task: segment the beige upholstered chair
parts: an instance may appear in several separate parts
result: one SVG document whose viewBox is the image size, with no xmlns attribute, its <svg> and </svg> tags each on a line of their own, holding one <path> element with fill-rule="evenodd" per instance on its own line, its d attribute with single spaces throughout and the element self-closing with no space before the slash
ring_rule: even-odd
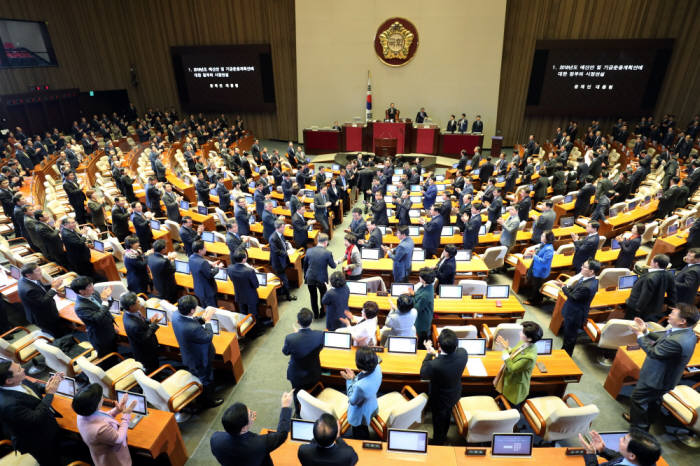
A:
<svg viewBox="0 0 700 466">
<path fill-rule="evenodd" d="M 604 268 L 601 272 L 598 278 L 599 282 L 598 288 L 602 290 L 602 289 L 613 288 L 617 288 L 618 282 L 619 277 L 623 276 L 630 275 L 630 270 L 626 268 Z"/>
<path fill-rule="evenodd" d="M 101 358 L 93 361 L 89 361 L 84 357 L 80 357 L 75 360 L 77 364 L 90 381 L 90 383 L 98 383 L 103 389 L 103 395 L 107 398 L 112 399 L 116 399 L 116 390 L 128 390 L 137 384 L 136 380 L 134 376 L 134 372 L 139 369 L 143 370 L 142 364 L 133 358 L 125 359 L 117 353 L 111 353 Z M 103 370 L 98 364 L 113 356 L 119 358 L 120 362 L 107 370 Z"/>
<path fill-rule="evenodd" d="M 22 326 L 18 326 L 0 335 L 0 355 L 19 364 L 24 364 L 37 356 L 40 352 L 36 349 L 35 342 L 41 339 L 52 341 L 49 335 L 44 334 L 39 330 L 31 331 Z M 18 336 L 12 339 L 6 338 L 17 332 L 24 332 L 23 336 Z"/>
<path fill-rule="evenodd" d="M 505 349 L 500 344 L 496 343 L 496 339 L 499 335 L 505 339 L 510 347 L 514 347 L 520 340 L 520 335 L 522 328 L 522 324 L 512 323 L 500 323 L 495 328 L 489 327 L 485 324 L 482 324 L 482 337 L 487 339 L 486 340 L 487 347 L 497 351 Z"/>
<path fill-rule="evenodd" d="M 319 381 L 310 391 L 300 390 L 297 395 L 300 406 L 300 416 L 302 419 L 315 421 L 324 413 L 328 413 L 334 415 L 339 421 L 341 425 L 341 431 L 344 432 L 349 426 L 347 423 L 347 415 L 348 397 L 344 394 L 332 388 L 325 388 Z M 316 396 L 311 394 L 318 391 Z"/>
<path fill-rule="evenodd" d="M 641 237 L 641 244 L 646 244 L 653 241 L 658 229 L 659 222 L 655 221 L 650 223 L 645 224 L 645 228 L 643 233 Z"/>
<path fill-rule="evenodd" d="M 214 310 L 214 318 L 219 321 L 220 330 L 235 333 L 240 337 L 244 336 L 252 329 L 256 322 L 255 317 L 251 314 L 244 314 L 219 308 L 208 306 L 205 311 Z"/>
<path fill-rule="evenodd" d="M 585 405 L 571 392 L 562 398 L 555 396 L 546 396 L 527 399 L 523 407 L 522 412 L 534 433 L 547 442 L 552 442 L 576 437 L 580 433 L 589 433 L 592 422 L 599 414 L 599 410 L 595 404 Z M 571 398 L 578 406 L 569 408 L 566 401 Z"/>
<path fill-rule="evenodd" d="M 22 454 L 17 451 L 9 451 L 6 455 L 0 458 L 0 466 L 39 466 L 39 464 L 31 454 L 27 453 Z M 14 450 L 12 443 L 10 440 L 5 439 L 0 441 L 0 446 L 6 447 L 10 450 Z"/>
<path fill-rule="evenodd" d="M 667 393 L 663 395 L 662 400 L 663 405 L 683 426 L 691 432 L 691 435 L 681 435 L 677 434 L 678 439 L 686 445 L 696 448 L 700 445 L 700 440 L 697 436 L 700 432 L 700 419 L 697 412 L 700 411 L 700 393 L 696 390 L 700 386 L 700 382 L 692 386 L 684 385 L 679 385 Z"/>
<path fill-rule="evenodd" d="M 486 295 L 488 285 L 486 281 L 480 280 L 474 280 L 464 279 L 466 280 L 461 280 L 457 283 L 462 287 L 462 293 L 464 296 L 477 295 Z"/>
<path fill-rule="evenodd" d="M 81 372 L 76 362 L 78 357 L 85 357 L 88 361 L 92 361 L 97 358 L 97 353 L 89 342 L 79 342 L 79 346 L 84 349 L 78 356 L 71 358 L 62 351 L 59 347 L 51 345 L 48 340 L 39 339 L 34 342 L 34 346 L 44 358 L 46 366 L 56 372 L 63 372 L 66 376 L 73 377 Z"/>
<path fill-rule="evenodd" d="M 203 387 L 198 378 L 186 370 L 175 370 L 170 364 L 165 364 L 152 373 L 147 376 L 141 369 L 137 370 L 133 373 L 135 379 L 141 388 L 149 404 L 153 405 L 158 410 L 176 413 L 176 419 L 179 423 L 185 421 L 189 416 L 182 415 L 181 410 L 199 396 L 203 391 Z M 159 382 L 152 377 L 166 369 L 172 371 L 171 375 L 161 382 Z"/>
<path fill-rule="evenodd" d="M 407 385 L 402 388 L 401 392 L 392 392 L 384 395 L 378 398 L 378 408 L 377 412 L 371 421 L 371 426 L 377 434 L 383 440 L 387 440 L 388 428 L 407 429 L 417 423 L 421 423 L 423 410 L 428 400 L 428 396 L 424 393 L 418 394 L 409 386 Z"/>
<path fill-rule="evenodd" d="M 438 338 L 443 329 L 449 329 L 454 331 L 458 338 L 465 339 L 471 339 L 478 338 L 478 331 L 475 325 L 447 326 L 441 326 L 439 327 L 433 324 L 432 327 L 432 332 L 433 344 L 437 349 L 437 344 Z"/>
<path fill-rule="evenodd" d="M 620 347 L 637 344 L 637 337 L 633 330 L 634 321 L 621 319 L 611 319 L 602 325 L 590 319 L 588 319 L 584 330 L 594 343 L 604 351 L 598 358 L 598 362 L 605 366 L 611 366 L 615 351 Z M 646 322 L 650 332 L 663 330 L 662 326 L 654 322 Z"/>
<path fill-rule="evenodd" d="M 500 268 L 504 266 L 504 261 L 507 250 L 505 246 L 488 247 L 481 256 L 481 258 L 484 262 L 489 270 L 492 270 Z"/>
<path fill-rule="evenodd" d="M 459 434 L 464 437 L 468 443 L 490 442 L 494 433 L 506 433 L 513 432 L 514 427 L 520 419 L 520 414 L 516 409 L 512 409 L 510 405 L 503 395 L 499 395 L 495 398 L 488 396 L 471 396 L 461 398 L 452 411 L 457 425 Z M 499 400 L 503 407 L 498 404 Z"/>
</svg>

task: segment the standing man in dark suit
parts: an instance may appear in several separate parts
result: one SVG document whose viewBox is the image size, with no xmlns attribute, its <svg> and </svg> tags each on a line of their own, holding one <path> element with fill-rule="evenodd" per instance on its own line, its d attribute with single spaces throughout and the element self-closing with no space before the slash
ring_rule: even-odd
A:
<svg viewBox="0 0 700 466">
<path fill-rule="evenodd" d="M 162 217 L 163 213 L 161 207 L 162 192 L 157 184 L 157 179 L 154 177 L 149 177 L 148 182 L 146 189 L 146 202 L 148 209 L 152 212 L 155 217 Z"/>
<path fill-rule="evenodd" d="M 572 265 L 576 273 L 580 272 L 582 266 L 585 261 L 590 259 L 594 259 L 600 242 L 598 233 L 599 223 L 596 221 L 589 221 L 586 225 L 586 231 L 587 235 L 584 239 L 580 240 L 578 234 L 572 232 L 571 236 L 575 249 Z"/>
<path fill-rule="evenodd" d="M 275 232 L 271 235 L 269 240 L 270 252 L 270 261 L 273 272 L 280 280 L 282 286 L 279 290 L 281 295 L 286 297 L 288 301 L 293 301 L 297 299 L 296 296 L 291 296 L 289 288 L 289 282 L 286 273 L 286 269 L 290 266 L 290 261 L 287 250 L 286 243 L 283 233 L 285 228 L 285 223 L 278 219 L 275 224 Z"/>
<path fill-rule="evenodd" d="M 247 252 L 243 249 L 237 249 L 232 255 L 232 262 L 227 269 L 227 274 L 234 286 L 235 300 L 239 312 L 243 314 L 252 314 L 258 321 L 258 313 L 257 309 L 258 301 L 258 292 L 259 282 L 254 268 L 247 264 Z"/>
<path fill-rule="evenodd" d="M 408 235 L 408 227 L 403 226 L 398 228 L 397 233 L 397 237 L 400 243 L 394 248 L 390 250 L 388 246 L 382 245 L 382 249 L 393 261 L 392 271 L 393 281 L 399 283 L 405 283 L 408 279 L 412 266 L 412 259 L 414 247 L 414 242 Z"/>
<path fill-rule="evenodd" d="M 630 320 L 636 317 L 640 317 L 646 321 L 652 320 L 657 321 L 664 315 L 664 304 L 674 306 L 676 302 L 676 289 L 672 273 L 666 269 L 670 261 L 669 256 L 662 254 L 657 254 L 652 260 L 647 273 L 639 277 L 634 284 L 629 297 L 626 302 L 626 308 L 625 319 Z"/>
<path fill-rule="evenodd" d="M 269 242 L 269 238 L 275 230 L 276 216 L 272 212 L 274 206 L 273 201 L 267 200 L 264 204 L 264 209 L 262 213 L 263 234 L 262 234 L 264 239 Z"/>
<path fill-rule="evenodd" d="M 302 389 L 309 390 L 319 381 L 321 373 L 319 354 L 324 344 L 324 332 L 309 328 L 315 315 L 307 308 L 302 308 L 297 315 L 297 331 L 286 336 L 282 350 L 283 355 L 290 356 L 287 372 L 287 378 L 293 387 L 295 408 L 299 416 L 300 408 L 297 398 L 298 391 Z"/>
<path fill-rule="evenodd" d="M 190 272 L 193 278 L 194 292 L 199 300 L 202 307 L 212 306 L 216 308 L 217 304 L 216 296 L 217 288 L 215 277 L 218 271 L 208 260 L 204 258 L 206 254 L 205 246 L 203 241 L 198 240 L 193 243 L 193 252 L 189 257 L 189 262 Z M 221 266 L 224 264 L 220 261 L 214 265 Z"/>
<path fill-rule="evenodd" d="M 303 264 L 305 272 L 305 280 L 309 291 L 314 318 L 324 317 L 325 313 L 320 303 L 327 290 L 326 283 L 328 283 L 328 267 L 335 269 L 337 264 L 334 260 L 331 252 L 327 250 L 329 239 L 325 233 L 321 233 L 318 237 L 317 246 L 309 249 L 303 259 Z"/>
<path fill-rule="evenodd" d="M 443 221 L 443 226 L 447 226 L 451 225 L 452 203 L 448 192 L 445 189 L 441 194 L 442 202 L 439 209 L 439 212 L 442 217 Z"/>
<path fill-rule="evenodd" d="M 234 214 L 237 225 L 238 223 L 238 228 L 239 234 L 248 236 L 250 233 L 250 220 L 251 214 L 248 213 L 246 205 L 246 198 L 241 196 L 236 199 L 236 205 L 234 209 Z"/>
<path fill-rule="evenodd" d="M 585 183 L 583 187 L 578 191 L 576 199 L 573 213 L 575 218 L 583 215 L 587 215 L 588 211 L 590 208 L 590 202 L 591 198 L 595 193 L 595 187 L 592 183 L 594 179 L 588 174 L 585 178 Z"/>
<path fill-rule="evenodd" d="M 680 304 L 669 313 L 668 322 L 669 326 L 665 331 L 650 333 L 644 321 L 637 316 L 633 329 L 637 337 L 638 344 L 646 354 L 635 388 L 631 396 L 632 403 L 629 416 L 625 416 L 631 425 L 647 431 L 654 416 L 658 413 L 660 400 L 663 394 L 672 389 L 678 384 L 695 349 L 697 338 L 692 330 L 699 318 L 697 307 L 686 304 Z"/>
<path fill-rule="evenodd" d="M 302 466 L 354 466 L 358 461 L 358 457 L 353 448 L 346 444 L 344 440 L 340 437 L 340 428 L 337 420 L 332 414 L 324 413 L 314 423 L 313 431 L 314 441 L 299 447 L 297 456 Z"/>
<path fill-rule="evenodd" d="M 150 222 L 153 216 L 153 212 L 148 212 L 144 213 L 142 204 L 139 201 L 132 203 L 132 209 L 131 220 L 133 224 L 136 235 L 139 239 L 142 250 L 150 250 L 153 240 L 153 234 L 151 229 Z"/>
<path fill-rule="evenodd" d="M 553 209 L 553 203 L 549 200 L 544 203 L 542 213 L 533 221 L 532 236 L 532 244 L 538 244 L 542 234 L 546 231 L 552 230 L 556 218 L 556 214 Z"/>
<path fill-rule="evenodd" d="M 349 228 L 345 230 L 345 232 L 354 234 L 358 238 L 364 238 L 367 232 L 366 222 L 362 217 L 362 209 L 358 208 L 354 208 L 352 211 L 352 219 L 350 223 Z"/>
<path fill-rule="evenodd" d="M 371 211 L 373 215 L 373 221 L 376 225 L 385 226 L 389 225 L 388 219 L 386 203 L 384 200 L 381 190 L 379 190 L 374 193 L 374 199 L 370 207 Z"/>
<path fill-rule="evenodd" d="M 21 270 L 21 277 L 18 283 L 18 293 L 28 321 L 38 326 L 43 332 L 51 334 L 55 339 L 71 332 L 59 315 L 54 298 L 62 282 L 61 278 L 56 279 L 49 285 L 42 283 L 42 270 L 34 263 L 30 263 L 23 266 Z"/>
<path fill-rule="evenodd" d="M 399 226 L 407 226 L 411 224 L 409 212 L 412 206 L 412 202 L 410 198 L 410 193 L 407 189 L 401 192 L 400 198 L 394 198 L 395 206 L 395 217 L 397 218 Z"/>
<path fill-rule="evenodd" d="M 124 196 L 118 196 L 115 200 L 115 205 L 112 210 L 112 231 L 120 242 L 124 242 L 125 238 L 130 234 L 129 223 L 129 219 L 132 212 L 126 203 Z"/>
<path fill-rule="evenodd" d="M 145 373 L 151 373 L 159 367 L 159 362 L 158 358 L 159 350 L 159 346 L 156 333 L 159 327 L 158 323 L 162 317 L 158 314 L 154 315 L 151 319 L 147 320 L 145 314 L 145 307 L 140 303 L 137 295 L 132 292 L 124 293 L 120 298 L 120 307 L 123 311 L 123 322 L 125 331 L 130 345 L 133 351 L 135 359 L 143 364 Z"/>
<path fill-rule="evenodd" d="M 172 314 L 172 325 L 180 350 L 183 363 L 193 375 L 199 378 L 204 388 L 203 396 L 204 405 L 209 408 L 218 406 L 223 403 L 223 399 L 215 397 L 215 389 L 212 363 L 215 353 L 212 342 L 213 332 L 210 322 L 215 310 L 205 311 L 200 318 L 194 315 L 197 309 L 197 299 L 191 295 L 185 295 L 180 298 L 177 304 L 178 312 Z"/>
<path fill-rule="evenodd" d="M 590 310 L 590 304 L 598 290 L 598 281 L 595 276 L 600 272 L 601 266 L 599 262 L 590 258 L 582 266 L 580 272 L 582 276 L 575 284 L 570 287 L 565 285 L 560 290 L 566 295 L 567 299 L 562 310 L 563 322 L 563 344 L 562 348 L 572 357 L 579 330 L 583 328 L 583 324 L 587 321 L 588 314 Z"/>
<path fill-rule="evenodd" d="M 231 196 L 230 191 L 226 187 L 223 181 L 224 179 L 223 174 L 217 178 L 216 191 L 217 195 L 219 199 L 219 207 L 222 211 L 227 212 L 231 209 Z"/>
<path fill-rule="evenodd" d="M 431 259 L 435 255 L 440 244 L 440 239 L 443 226 L 443 219 L 439 212 L 438 208 L 434 205 L 433 205 L 430 210 L 431 219 L 426 222 L 424 218 L 420 218 L 420 222 L 424 229 L 423 236 L 422 246 L 425 252 L 425 259 Z"/>
<path fill-rule="evenodd" d="M 158 293 L 158 296 L 172 303 L 176 302 L 178 293 L 178 287 L 175 280 L 175 268 L 171 260 L 178 254 L 174 252 L 164 255 L 166 244 L 165 240 L 159 239 L 154 242 L 153 247 L 153 253 L 147 256 L 147 263 L 152 275 L 154 287 Z"/>
<path fill-rule="evenodd" d="M 495 167 L 491 161 L 492 160 L 490 156 L 486 157 L 487 162 L 480 167 L 479 168 L 479 178 L 483 186 L 493 174 Z"/>
<path fill-rule="evenodd" d="M 446 245 L 438 262 L 435 267 L 435 272 L 439 285 L 445 284 L 450 285 L 454 284 L 456 269 L 456 261 L 455 257 L 457 252 L 457 247 L 453 244 Z"/>
<path fill-rule="evenodd" d="M 517 207 L 518 216 L 521 221 L 528 221 L 530 217 L 530 212 L 532 205 L 532 200 L 530 196 L 530 192 L 527 187 L 521 191 L 520 198 Z"/>
<path fill-rule="evenodd" d="M 478 244 L 478 235 L 482 225 L 481 216 L 481 205 L 477 203 L 471 205 L 471 216 L 468 216 L 466 212 L 463 214 L 462 219 L 465 225 L 465 228 L 463 234 L 463 248 L 472 251 Z"/>
<path fill-rule="evenodd" d="M 235 252 L 239 249 L 245 249 L 244 238 L 238 234 L 238 226 L 236 222 L 231 222 L 226 224 L 226 231 L 225 242 L 229 250 L 230 265 L 234 263 L 233 257 Z"/>
<path fill-rule="evenodd" d="M 296 248 L 306 248 L 308 243 L 308 227 L 316 221 L 312 219 L 307 221 L 304 216 L 306 209 L 305 204 L 301 204 L 297 210 L 292 216 L 293 237 Z"/>
<path fill-rule="evenodd" d="M 179 208 L 179 204 L 181 197 L 174 192 L 170 183 L 166 183 L 164 186 L 164 191 L 162 197 L 163 202 L 166 208 L 166 215 L 168 219 L 179 224 L 182 218 Z"/>
<path fill-rule="evenodd" d="M 64 451 L 60 445 L 61 432 L 57 422 L 55 412 L 51 406 L 55 394 L 63 378 L 63 373 L 58 373 L 51 377 L 45 385 L 28 381 L 23 368 L 19 364 L 3 360 L 0 364 L 0 417 L 13 443 L 14 448 L 23 453 L 31 454 L 40 465 L 61 465 L 60 454 Z"/>
<path fill-rule="evenodd" d="M 549 185 L 549 181 L 545 170 L 540 170 L 538 179 L 535 182 L 533 188 L 534 192 L 533 203 L 536 205 L 541 202 L 546 198 L 547 194 L 547 189 Z"/>
<path fill-rule="evenodd" d="M 111 287 L 107 287 L 98 294 L 94 289 L 93 282 L 89 277 L 79 276 L 72 281 L 70 287 L 76 294 L 75 311 L 77 315 L 87 328 L 88 340 L 97 351 L 99 358 L 117 350 L 117 339 L 114 318 L 109 310 L 112 302 L 111 293 Z"/>
<path fill-rule="evenodd" d="M 371 219 L 367 221 L 367 229 L 369 233 L 369 237 L 367 240 L 363 239 L 358 239 L 358 243 L 363 247 L 376 249 L 380 249 L 383 242 L 383 238 L 381 230 L 377 226 Z"/>
<path fill-rule="evenodd" d="M 86 197 L 80 186 L 76 180 L 75 172 L 70 171 L 67 175 L 63 187 L 68 197 L 69 202 L 74 210 L 78 224 L 84 224 L 87 220 L 87 214 L 85 208 Z"/>
<path fill-rule="evenodd" d="M 641 244 L 641 236 L 645 228 L 644 224 L 639 223 L 634 225 L 631 231 L 631 236 L 625 240 L 621 235 L 616 238 L 620 246 L 620 251 L 614 266 L 616 268 L 626 268 L 631 269 L 636 260 L 636 253 Z"/>
<path fill-rule="evenodd" d="M 494 192 L 494 196 L 492 201 L 487 201 L 487 213 L 488 219 L 491 223 L 490 226 L 489 231 L 493 231 L 497 226 L 497 220 L 502 216 L 503 201 L 501 195 L 502 192 L 500 188 L 495 188 Z"/>
<path fill-rule="evenodd" d="M 201 240 L 201 234 L 204 230 L 204 225 L 200 224 L 195 231 L 192 218 L 188 216 L 183 217 L 181 228 L 179 231 L 180 237 L 182 241 L 185 253 L 188 257 L 193 253 L 192 246 L 195 241 Z"/>
<path fill-rule="evenodd" d="M 424 342 L 427 352 L 420 370 L 420 378 L 424 380 L 430 380 L 429 401 L 432 410 L 433 428 L 433 436 L 432 443 L 436 445 L 444 444 L 449 427 L 452 408 L 459 401 L 462 390 L 462 375 L 468 359 L 468 353 L 462 348 L 458 348 L 458 337 L 452 329 L 443 329 L 438 338 L 439 353 L 433 348 L 432 341 L 428 340 Z"/>
<path fill-rule="evenodd" d="M 483 133 L 483 123 L 480 115 L 476 115 L 474 122 L 473 120 L 472 129 L 472 133 Z"/>
<path fill-rule="evenodd" d="M 696 299 L 698 288 L 700 285 L 700 248 L 691 248 L 684 257 L 684 261 L 688 264 L 675 274 L 676 302 L 694 305 Z"/>
<path fill-rule="evenodd" d="M 236 402 L 227 409 L 222 418 L 222 423 L 226 432 L 216 432 L 211 436 L 210 443 L 212 453 L 219 463 L 224 466 L 261 465 L 273 465 L 270 453 L 282 445 L 287 439 L 290 428 L 292 411 L 291 407 L 293 400 L 293 391 L 282 394 L 281 403 L 282 407 L 279 418 L 277 429 L 264 435 L 259 435 L 250 431 L 256 418 L 256 412 L 249 409 L 244 403 Z"/>
<path fill-rule="evenodd" d="M 422 106 L 416 116 L 415 122 L 418 124 L 422 124 L 428 116 L 423 107 Z"/>
<path fill-rule="evenodd" d="M 40 210 L 35 211 L 36 225 L 36 229 L 37 233 L 45 247 L 47 252 L 46 257 L 50 260 L 63 266 L 67 266 L 68 262 L 62 241 L 59 232 L 54 226 L 54 220 Z"/>
<path fill-rule="evenodd" d="M 72 270 L 81 275 L 86 275 L 96 277 L 95 271 L 91 262 L 91 254 L 85 238 L 78 232 L 76 220 L 71 217 L 64 217 L 61 222 L 61 238 L 65 249 L 69 264 L 72 266 Z"/>
<path fill-rule="evenodd" d="M 330 229 L 328 219 L 328 208 L 331 204 L 328 199 L 327 191 L 327 187 L 324 185 L 314 197 L 314 217 L 321 227 L 322 231 L 327 234 L 329 233 Z"/>
</svg>

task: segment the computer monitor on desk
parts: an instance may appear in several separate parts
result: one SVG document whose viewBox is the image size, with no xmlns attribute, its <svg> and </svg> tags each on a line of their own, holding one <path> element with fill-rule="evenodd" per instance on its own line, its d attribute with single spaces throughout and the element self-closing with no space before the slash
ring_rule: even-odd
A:
<svg viewBox="0 0 700 466">
<path fill-rule="evenodd" d="M 618 279 L 618 290 L 629 289 L 633 287 L 635 283 L 638 278 L 638 275 L 626 275 L 624 276 L 620 276 Z"/>
<path fill-rule="evenodd" d="M 428 435 L 427 431 L 422 431 L 398 429 L 390 429 L 388 431 L 387 447 L 388 451 L 407 453 L 413 453 L 426 454 L 428 447 Z"/>
<path fill-rule="evenodd" d="M 104 244 L 102 241 L 96 240 L 94 242 L 93 240 L 93 245 L 94 249 L 100 252 L 104 252 Z"/>
<path fill-rule="evenodd" d="M 379 249 L 373 248 L 363 248 L 361 251 L 361 259 L 364 260 L 377 260 L 380 258 Z"/>
<path fill-rule="evenodd" d="M 440 285 L 439 290 L 439 297 L 442 299 L 461 299 L 463 291 L 461 285 Z"/>
<path fill-rule="evenodd" d="M 258 281 L 259 286 L 263 287 L 267 286 L 267 274 L 265 273 L 256 273 L 256 277 Z"/>
<path fill-rule="evenodd" d="M 175 270 L 177 273 L 190 274 L 189 266 L 188 262 L 177 260 L 175 260 Z"/>
<path fill-rule="evenodd" d="M 349 333 L 335 332 L 326 331 L 324 334 L 324 347 L 336 349 L 345 349 L 349 350 L 351 347 L 351 336 Z"/>
<path fill-rule="evenodd" d="M 189 210 L 190 205 L 188 201 L 182 200 L 181 200 L 179 204 L 180 208 L 184 210 Z"/>
<path fill-rule="evenodd" d="M 510 289 L 509 285 L 488 285 L 487 288 L 486 298 L 491 299 L 509 299 L 509 293 Z"/>
<path fill-rule="evenodd" d="M 561 228 L 565 228 L 570 227 L 574 225 L 574 220 L 575 220 L 573 216 L 568 216 L 570 217 L 561 217 L 559 222 Z"/>
<path fill-rule="evenodd" d="M 417 339 L 414 337 L 409 337 L 389 336 L 387 342 L 387 351 L 390 353 L 415 354 L 417 349 Z"/>
<path fill-rule="evenodd" d="M 421 236 L 420 235 L 420 227 L 416 226 L 409 226 L 408 229 L 408 236 L 413 237 Z"/>
<path fill-rule="evenodd" d="M 291 440 L 298 442 L 311 442 L 314 438 L 313 429 L 315 422 L 306 420 L 298 419 L 291 419 Z"/>
<path fill-rule="evenodd" d="M 551 355 L 553 346 L 553 338 L 542 338 L 536 342 L 537 352 L 538 355 Z"/>
<path fill-rule="evenodd" d="M 464 348 L 469 356 L 484 356 L 486 353 L 486 339 L 482 338 L 459 338 L 458 341 L 458 345 L 460 348 Z"/>
<path fill-rule="evenodd" d="M 471 261 L 472 254 L 472 250 L 458 250 L 455 256 L 455 260 L 459 262 L 466 262 Z"/>
<path fill-rule="evenodd" d="M 346 283 L 349 289 L 350 294 L 361 295 L 367 296 L 367 283 L 359 281 L 347 281 Z"/>
<path fill-rule="evenodd" d="M 150 220 L 150 228 L 153 230 L 160 230 L 161 226 L 161 223 L 157 220 Z"/>
<path fill-rule="evenodd" d="M 421 262 L 425 261 L 426 257 L 425 256 L 425 251 L 421 249 L 414 249 L 413 252 L 412 257 L 412 261 L 415 262 Z"/>
<path fill-rule="evenodd" d="M 409 283 L 392 283 L 391 288 L 391 296 L 397 297 L 401 295 L 409 292 L 409 290 L 413 290 L 414 288 L 413 284 Z"/>
<path fill-rule="evenodd" d="M 519 457 L 528 457 L 532 455 L 533 441 L 533 434 L 493 434 L 491 455 L 494 456 Z"/>
</svg>

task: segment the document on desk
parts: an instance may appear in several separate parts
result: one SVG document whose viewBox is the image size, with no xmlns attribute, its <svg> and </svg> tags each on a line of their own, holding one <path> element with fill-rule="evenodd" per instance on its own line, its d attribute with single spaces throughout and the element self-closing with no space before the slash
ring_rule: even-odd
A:
<svg viewBox="0 0 700 466">
<path fill-rule="evenodd" d="M 487 376 L 487 372 L 485 367 L 481 358 L 472 357 L 467 360 L 467 368 L 469 376 L 478 377 L 483 377 Z"/>
</svg>

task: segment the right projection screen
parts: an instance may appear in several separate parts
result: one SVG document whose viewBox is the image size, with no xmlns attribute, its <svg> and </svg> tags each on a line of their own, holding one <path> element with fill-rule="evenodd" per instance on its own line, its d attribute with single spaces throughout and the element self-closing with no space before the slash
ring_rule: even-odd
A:
<svg viewBox="0 0 700 466">
<path fill-rule="evenodd" d="M 599 116 L 642 115 L 653 111 L 656 103 L 673 50 L 673 39 L 638 40 L 538 40 L 533 59 L 525 113 L 537 115 L 580 115 Z"/>
</svg>

